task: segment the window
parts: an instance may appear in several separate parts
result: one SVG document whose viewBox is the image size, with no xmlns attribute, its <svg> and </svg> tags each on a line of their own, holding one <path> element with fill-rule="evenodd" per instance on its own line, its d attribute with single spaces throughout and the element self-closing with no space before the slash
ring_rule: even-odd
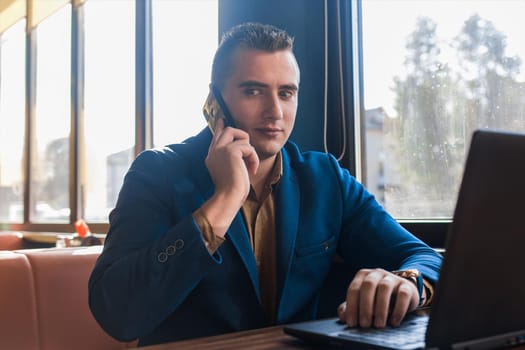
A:
<svg viewBox="0 0 525 350">
<path fill-rule="evenodd" d="M 159 146 L 179 142 L 195 134 L 206 125 L 202 112 L 202 107 L 206 98 L 211 77 L 211 64 L 214 53 L 218 45 L 218 0 L 179 0 L 173 1 L 153 0 L 153 22 L 154 82 L 154 145 Z"/>
<path fill-rule="evenodd" d="M 25 20 L 21 20 L 0 36 L 1 44 L 0 69 L 0 186 L 0 222 L 19 223 L 23 221 L 23 162 L 25 114 Z"/>
<path fill-rule="evenodd" d="M 472 132 L 478 128 L 491 128 L 525 132 L 525 47 L 522 37 L 525 27 L 520 15 L 525 12 L 525 1 L 440 1 L 362 0 L 363 82 L 364 92 L 366 143 L 366 185 L 394 216 L 401 219 L 431 219 L 450 218 L 453 213 L 456 197 Z"/>
<path fill-rule="evenodd" d="M 135 41 L 135 26 L 134 22 L 135 6 L 132 1 L 87 1 L 84 6 L 85 22 L 85 103 L 82 144 L 81 189 L 84 205 L 84 218 L 91 222 L 106 222 L 110 210 L 114 207 L 125 174 L 134 157 L 135 83 Z"/>
<path fill-rule="evenodd" d="M 63 7 L 54 14 L 39 24 L 36 29 L 37 41 L 36 80 L 36 102 L 34 124 L 31 145 L 34 156 L 31 160 L 31 171 L 30 175 L 31 187 L 30 220 L 37 223 L 58 222 L 64 223 L 69 222 L 69 159 L 70 125 L 71 107 L 70 102 L 71 96 L 70 89 L 71 81 L 70 76 L 71 28 L 71 9 L 69 5 Z"/>
<path fill-rule="evenodd" d="M 148 11 L 150 2 L 88 0 L 44 4 L 30 3 L 20 15 L 33 14 L 29 34 L 23 20 L 1 33 L 0 82 L 0 224 L 8 224 L 7 229 L 70 232 L 75 217 L 83 217 L 96 232 L 106 232 L 109 212 L 115 205 L 125 174 L 136 154 L 143 145 L 136 139 L 142 130 L 136 130 L 137 112 L 135 98 L 153 88 L 154 102 L 152 119 L 144 118 L 146 125 L 137 124 L 139 128 L 152 129 L 154 144 L 159 146 L 180 141 L 199 131 L 205 124 L 201 109 L 208 92 L 212 57 L 218 44 L 218 0 L 191 1 L 187 0 L 151 0 L 152 12 Z M 151 34 L 153 39 L 154 86 L 137 78 L 137 72 L 148 74 L 136 61 L 135 46 Z M 152 34 L 147 26 L 135 29 L 136 21 L 152 22 Z M 33 86 L 29 90 L 25 88 L 26 76 Z M 29 107 L 29 123 L 26 123 L 26 103 Z M 25 146 L 26 127 L 28 131 L 29 147 Z M 25 175 L 27 163 L 30 167 L 29 180 Z M 138 7 L 143 11 L 137 18 L 134 13 Z M 26 43 L 30 43 L 29 54 L 25 53 Z"/>
</svg>

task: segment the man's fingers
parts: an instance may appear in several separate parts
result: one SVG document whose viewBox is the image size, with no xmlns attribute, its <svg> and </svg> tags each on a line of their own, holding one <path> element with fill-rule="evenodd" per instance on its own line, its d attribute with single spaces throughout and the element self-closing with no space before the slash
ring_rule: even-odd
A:
<svg viewBox="0 0 525 350">
<path fill-rule="evenodd" d="M 394 326 L 399 325 L 407 313 L 411 311 L 417 307 L 419 296 L 416 286 L 410 281 L 394 275 L 387 271 L 380 269 L 362 269 L 356 275 L 350 284 L 348 288 L 345 302 L 340 305 L 338 309 L 338 316 L 340 320 L 345 322 L 351 327 L 359 326 L 364 327 L 385 327 L 387 322 Z"/>
<path fill-rule="evenodd" d="M 403 280 L 398 286 L 396 295 L 395 302 L 390 318 L 390 324 L 393 326 L 398 326 L 408 312 L 417 307 L 417 302 L 418 301 L 414 302 L 414 289 L 416 294 L 418 294 L 417 289 L 413 283 L 407 280 Z"/>
<path fill-rule="evenodd" d="M 378 284 L 377 289 L 374 310 L 374 321 L 373 323 L 375 327 L 380 328 L 385 327 L 387 322 L 390 305 L 392 298 L 392 293 L 397 282 L 395 277 L 390 275 L 385 275 Z"/>
<path fill-rule="evenodd" d="M 222 118 L 218 120 L 217 120 L 215 125 L 216 125 L 215 131 L 214 131 L 211 143 L 209 148 L 210 150 L 214 148 L 218 140 L 222 133 L 224 128 L 224 123 L 222 119 Z"/>
<path fill-rule="evenodd" d="M 376 299 L 376 295 L 377 287 L 380 282 L 384 277 L 384 273 L 378 270 L 374 270 L 369 272 L 363 280 L 361 287 L 359 301 L 359 325 L 362 327 L 370 327 L 372 324 L 374 316 L 374 307 Z"/>
<path fill-rule="evenodd" d="M 345 320 L 346 306 L 346 302 L 344 302 L 340 304 L 337 309 L 337 313 L 338 317 L 341 322 L 345 322 L 346 324 Z"/>
<path fill-rule="evenodd" d="M 223 118 L 219 118 L 216 122 L 216 128 L 215 132 L 221 134 L 224 128 L 224 122 Z"/>
<path fill-rule="evenodd" d="M 234 142 L 243 141 L 249 145 L 249 134 L 243 130 L 231 127 L 225 127 L 222 118 L 217 123 L 217 127 L 216 129 L 210 145 L 210 150 L 217 148 L 226 147 L 230 144 Z"/>
<path fill-rule="evenodd" d="M 346 305 L 344 311 L 344 320 L 349 327 L 354 327 L 358 325 L 359 306 L 360 304 L 360 292 L 362 283 L 365 277 L 367 272 L 360 270 L 355 276 L 351 282 L 347 290 L 346 299 Z"/>
<path fill-rule="evenodd" d="M 251 175 L 255 175 L 259 166 L 259 159 L 255 150 L 254 147 L 249 144 L 246 144 L 241 148 L 242 156 L 249 174 Z"/>
</svg>

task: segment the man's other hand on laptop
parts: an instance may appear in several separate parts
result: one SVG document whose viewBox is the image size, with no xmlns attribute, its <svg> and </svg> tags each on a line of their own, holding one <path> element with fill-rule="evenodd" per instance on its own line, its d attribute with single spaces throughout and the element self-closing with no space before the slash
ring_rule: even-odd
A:
<svg viewBox="0 0 525 350">
<path fill-rule="evenodd" d="M 338 316 L 341 321 L 346 323 L 351 327 L 374 327 L 381 328 L 387 325 L 394 326 L 398 326 L 401 322 L 407 313 L 416 309 L 418 306 L 420 298 L 416 285 L 409 280 L 382 269 L 362 269 L 357 273 L 347 289 L 346 300 L 338 308 Z"/>
</svg>

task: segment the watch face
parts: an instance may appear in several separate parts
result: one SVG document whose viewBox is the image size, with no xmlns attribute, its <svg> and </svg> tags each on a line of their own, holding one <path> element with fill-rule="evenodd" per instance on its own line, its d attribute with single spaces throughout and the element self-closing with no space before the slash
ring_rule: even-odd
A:
<svg viewBox="0 0 525 350">
<path fill-rule="evenodd" d="M 419 270 L 415 269 L 408 269 L 406 270 L 402 270 L 392 271 L 392 273 L 398 276 L 405 278 L 416 278 L 420 276 L 420 274 Z"/>
</svg>

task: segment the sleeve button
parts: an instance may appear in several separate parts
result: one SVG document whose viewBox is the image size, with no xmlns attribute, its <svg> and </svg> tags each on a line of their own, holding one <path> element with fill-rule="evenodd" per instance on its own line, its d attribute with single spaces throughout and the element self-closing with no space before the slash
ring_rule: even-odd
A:
<svg viewBox="0 0 525 350">
<path fill-rule="evenodd" d="M 175 242 L 175 248 L 178 250 L 182 249 L 184 246 L 184 241 L 181 239 L 177 239 Z"/>
<path fill-rule="evenodd" d="M 164 252 L 162 252 L 158 254 L 158 261 L 161 263 L 163 263 L 167 261 L 168 257 L 168 255 Z"/>
<path fill-rule="evenodd" d="M 165 252 L 166 252 L 167 255 L 170 256 L 174 255 L 176 251 L 176 247 L 172 245 L 171 245 L 167 247 Z"/>
</svg>

